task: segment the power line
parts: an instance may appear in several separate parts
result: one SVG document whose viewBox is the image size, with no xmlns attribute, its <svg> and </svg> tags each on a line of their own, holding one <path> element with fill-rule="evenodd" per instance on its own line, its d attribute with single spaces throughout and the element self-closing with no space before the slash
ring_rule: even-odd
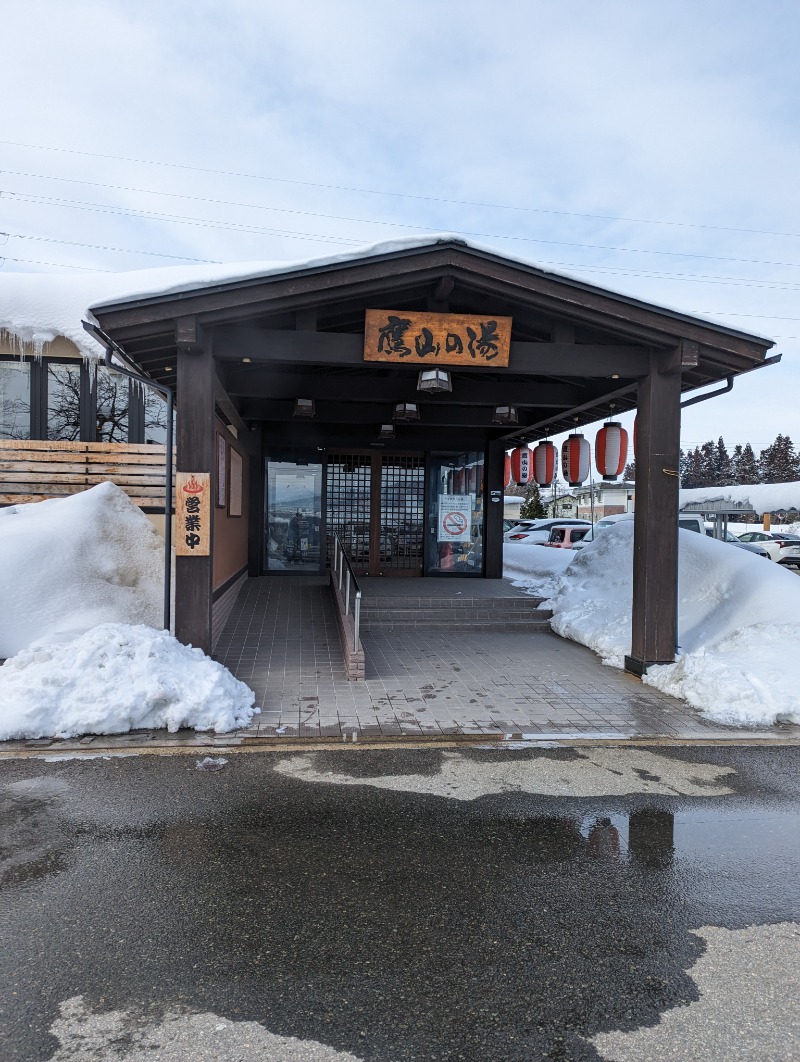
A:
<svg viewBox="0 0 800 1062">
<path fill-rule="evenodd" d="M 199 259 L 185 256 L 149 251 L 136 250 L 86 243 L 36 235 L 0 232 L 0 238 L 16 239 L 55 243 L 78 247 L 108 251 L 119 253 L 144 255 L 175 259 L 202 264 L 223 264 L 218 260 Z"/>
<path fill-rule="evenodd" d="M 115 207 L 103 204 L 95 204 L 0 189 L 0 201 L 7 196 L 13 196 L 13 200 L 89 211 L 156 221 L 191 225 L 259 235 L 275 235 L 326 243 L 350 245 L 357 245 L 363 241 L 342 237 L 280 229 L 272 227 L 250 226 L 234 222 L 217 222 L 212 220 L 171 214 L 136 208 Z"/>
<path fill-rule="evenodd" d="M 656 225 L 796 238 L 799 234 L 776 231 L 666 220 L 648 219 L 520 206 L 458 199 L 300 180 L 278 177 L 272 175 L 256 174 L 130 157 L 43 145 L 29 144 L 7 140 L 0 140 L 0 144 L 11 146 L 118 161 L 132 162 L 136 164 L 278 183 L 402 199 L 521 212 L 629 223 Z"/>
<path fill-rule="evenodd" d="M 617 253 L 633 253 L 760 265 L 778 266 L 785 268 L 800 268 L 800 263 L 795 263 L 694 253 L 593 244 L 459 229 L 453 229 L 453 234 L 463 236 L 512 241 L 516 242 L 609 251 Z M 418 232 L 436 233 L 440 231 L 438 227 L 399 222 L 360 218 L 287 208 L 253 205 L 253 208 L 285 214 L 411 230 Z M 82 203 L 78 201 L 62 200 L 55 197 L 40 197 L 30 193 L 20 193 L 10 190 L 6 193 L 22 199 L 85 207 L 91 209 L 103 209 L 102 205 Z M 139 211 L 138 216 L 169 219 L 181 216 Z M 248 208 L 248 204 L 225 204 Z M 204 224 L 214 225 L 218 223 L 203 221 Z M 130 213 L 120 209 L 117 213 Z M 133 192 L 138 189 L 125 189 Z M 196 222 L 203 219 L 191 219 Z"/>
<path fill-rule="evenodd" d="M 60 268 L 66 268 L 71 270 L 76 269 L 94 272 L 99 272 L 110 273 L 114 271 L 97 267 L 88 267 L 71 263 L 61 263 L 55 262 L 12 257 L 0 256 L 0 270 L 6 262 L 52 266 Z"/>
</svg>

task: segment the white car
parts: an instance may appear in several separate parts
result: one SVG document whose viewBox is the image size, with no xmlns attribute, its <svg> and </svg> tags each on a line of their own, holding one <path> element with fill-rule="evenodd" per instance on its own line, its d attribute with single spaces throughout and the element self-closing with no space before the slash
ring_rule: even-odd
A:
<svg viewBox="0 0 800 1062">
<path fill-rule="evenodd" d="M 767 552 L 771 559 L 786 566 L 800 567 L 800 536 L 788 533 L 755 531 L 738 535 L 740 542 L 756 544 Z"/>
<path fill-rule="evenodd" d="M 527 544 L 543 544 L 549 541 L 552 528 L 567 525 L 575 525 L 589 529 L 593 526 L 589 521 L 581 520 L 540 519 L 542 520 L 522 521 L 504 534 L 504 542 L 509 542 Z"/>
</svg>

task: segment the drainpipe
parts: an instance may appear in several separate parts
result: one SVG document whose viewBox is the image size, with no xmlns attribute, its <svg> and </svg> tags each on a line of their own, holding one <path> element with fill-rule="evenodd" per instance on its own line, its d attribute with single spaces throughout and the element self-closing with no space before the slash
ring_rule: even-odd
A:
<svg viewBox="0 0 800 1062">
<path fill-rule="evenodd" d="M 108 369 L 123 375 L 157 391 L 166 397 L 167 405 L 167 430 L 165 464 L 165 503 L 163 625 L 165 630 L 171 631 L 171 587 L 173 482 L 172 477 L 173 447 L 174 397 L 172 389 L 128 368 L 129 363 L 125 351 L 97 326 L 82 320 L 82 327 L 105 348 L 105 364 Z M 125 363 L 121 365 L 112 362 L 112 353 Z"/>
</svg>

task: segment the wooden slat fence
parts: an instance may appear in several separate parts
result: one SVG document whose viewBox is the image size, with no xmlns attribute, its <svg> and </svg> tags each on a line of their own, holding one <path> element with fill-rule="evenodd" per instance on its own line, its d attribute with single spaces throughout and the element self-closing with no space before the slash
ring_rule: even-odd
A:
<svg viewBox="0 0 800 1062">
<path fill-rule="evenodd" d="M 164 445 L 30 440 L 0 440 L 0 505 L 32 502 L 74 494 L 110 479 L 122 488 L 135 504 L 145 508 L 163 511 L 165 450 Z"/>
</svg>

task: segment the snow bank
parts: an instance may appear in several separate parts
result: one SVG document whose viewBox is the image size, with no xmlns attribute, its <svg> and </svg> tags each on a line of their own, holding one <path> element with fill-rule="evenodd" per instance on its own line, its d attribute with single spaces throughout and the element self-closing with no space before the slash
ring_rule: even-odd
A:
<svg viewBox="0 0 800 1062">
<path fill-rule="evenodd" d="M 118 486 L 108 482 L 67 498 L 1 508 L 0 518 L 0 657 L 10 657 L 37 641 L 65 641 L 103 623 L 145 624 L 160 627 L 163 619 L 163 540 L 146 516 L 135 506 Z"/>
<path fill-rule="evenodd" d="M 44 645 L 23 651 L 0 667 L 0 740 L 46 737 L 75 737 L 86 733 L 101 734 L 123 733 L 136 728 L 167 728 L 171 733 L 185 726 L 222 733 L 248 724 L 256 710 L 252 691 L 199 649 L 183 646 L 167 632 L 146 627 L 111 623 L 95 627 L 68 644 Z"/>
<path fill-rule="evenodd" d="M 560 576 L 577 555 L 577 551 L 544 546 L 539 544 L 505 543 L 503 551 L 504 577 L 512 579 L 515 586 L 523 587 L 532 594 L 543 597 L 548 597 L 555 593 L 560 585 Z"/>
<path fill-rule="evenodd" d="M 738 548 L 689 531 L 679 531 L 679 653 L 675 663 L 652 668 L 643 681 L 669 694 L 686 700 L 708 718 L 723 724 L 757 726 L 783 720 L 800 723 L 800 602 L 800 578 L 792 572 Z M 553 574 L 540 571 L 540 561 L 532 558 L 528 572 L 522 577 L 507 563 L 506 574 L 530 588 L 550 590 L 551 625 L 558 634 L 586 645 L 599 653 L 605 663 L 621 668 L 630 649 L 633 522 L 621 522 L 610 527 L 580 551 L 553 584 Z"/>
</svg>

